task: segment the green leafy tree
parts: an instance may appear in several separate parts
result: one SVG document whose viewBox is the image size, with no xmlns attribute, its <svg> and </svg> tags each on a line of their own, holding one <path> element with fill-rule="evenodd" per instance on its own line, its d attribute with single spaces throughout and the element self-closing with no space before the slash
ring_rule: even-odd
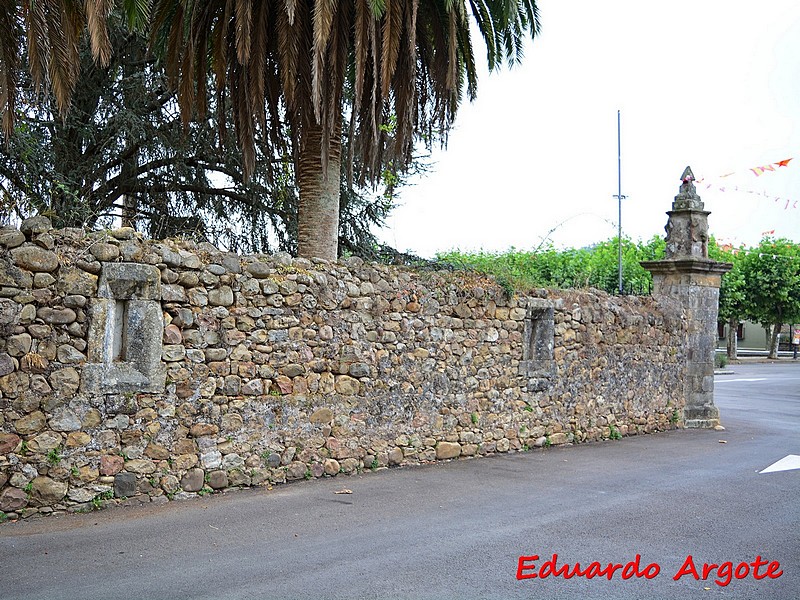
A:
<svg viewBox="0 0 800 600">
<path fill-rule="evenodd" d="M 622 239 L 622 259 L 623 287 L 628 291 L 641 293 L 649 289 L 652 283 L 652 277 L 639 263 L 643 261 L 658 260 L 664 257 L 665 245 L 664 240 L 660 237 L 654 237 L 646 243 L 636 243 L 628 239 Z M 619 290 L 619 248 L 618 239 L 616 237 L 586 249 L 587 257 L 588 285 L 613 293 Z"/>
<path fill-rule="evenodd" d="M 747 316 L 767 328 L 771 328 L 769 358 L 778 359 L 778 336 L 784 323 L 800 322 L 800 245 L 785 239 L 764 238 L 758 246 L 747 253 L 741 262 L 742 276 L 744 280 Z"/>
<path fill-rule="evenodd" d="M 254 172 L 257 145 L 266 146 L 265 154 L 292 155 L 299 192 L 298 217 L 298 254 L 307 257 L 336 259 L 340 195 L 340 176 L 359 156 L 361 181 L 377 182 L 389 163 L 398 171 L 411 160 L 415 141 L 444 138 L 465 92 L 470 99 L 476 95 L 477 76 L 470 23 L 474 23 L 486 46 L 489 68 L 520 59 L 525 37 L 539 32 L 538 14 L 534 0 L 390 0 L 252 2 L 242 0 L 154 0 L 154 46 L 159 49 L 176 90 L 184 122 L 206 116 L 209 96 L 216 96 L 218 104 L 229 102 L 247 176 Z M 214 93 L 209 93 L 207 74 L 215 75 Z"/>
<path fill-rule="evenodd" d="M 746 286 L 742 269 L 742 263 L 746 252 L 745 248 L 720 247 L 713 238 L 708 242 L 709 258 L 719 262 L 731 263 L 733 265 L 731 270 L 722 276 L 719 300 L 719 310 L 718 319 L 720 323 L 726 323 L 727 327 L 726 352 L 729 359 L 733 360 L 738 357 L 738 346 L 737 335 L 739 323 L 746 318 L 747 310 Z"/>
</svg>

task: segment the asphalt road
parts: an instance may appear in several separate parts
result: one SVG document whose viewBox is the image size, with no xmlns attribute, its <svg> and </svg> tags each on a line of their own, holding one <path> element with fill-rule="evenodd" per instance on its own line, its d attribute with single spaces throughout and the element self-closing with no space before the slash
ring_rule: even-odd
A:
<svg viewBox="0 0 800 600">
<path fill-rule="evenodd" d="M 800 361 L 737 365 L 717 377 L 716 396 L 726 431 L 680 431 L 429 466 L 399 469 L 226 494 L 153 507 L 121 508 L 80 515 L 38 519 L 0 526 L 0 596 L 3 600 L 92 599 L 362 599 L 366 598 L 659 599 L 799 599 L 800 595 L 800 470 L 758 473 L 789 454 L 800 455 Z M 556 553 L 559 565 L 626 564 L 639 556 L 639 574 L 657 564 L 659 573 L 650 579 L 617 569 L 610 580 L 603 575 L 517 579 L 520 556 L 540 556 L 523 562 L 522 575 L 534 573 Z M 745 579 L 729 575 L 724 564 L 759 561 L 758 574 L 764 577 L 774 560 L 773 575 L 756 580 L 750 565 Z M 720 564 L 698 581 L 690 573 L 673 580 L 690 555 L 701 577 L 704 562 Z M 353 491 L 349 495 L 333 493 L 345 487 Z"/>
</svg>

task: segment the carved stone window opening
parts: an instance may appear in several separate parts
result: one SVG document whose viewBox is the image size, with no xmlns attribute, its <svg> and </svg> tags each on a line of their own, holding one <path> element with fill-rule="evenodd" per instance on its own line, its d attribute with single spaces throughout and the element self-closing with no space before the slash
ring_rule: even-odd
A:
<svg viewBox="0 0 800 600">
<path fill-rule="evenodd" d="M 113 394 L 144 392 L 149 393 L 160 393 L 165 389 L 166 369 L 162 359 L 163 316 L 160 301 L 160 272 L 155 266 L 130 263 L 104 263 L 100 277 L 97 297 L 90 300 L 89 311 L 88 362 L 83 368 L 82 389 L 87 392 Z"/>
<path fill-rule="evenodd" d="M 519 369 L 520 375 L 528 378 L 528 391 L 540 391 L 549 386 L 551 380 L 555 374 L 554 351 L 554 308 L 552 302 L 544 299 L 529 299 L 526 316 L 524 321 L 523 340 L 523 355 Z"/>
</svg>

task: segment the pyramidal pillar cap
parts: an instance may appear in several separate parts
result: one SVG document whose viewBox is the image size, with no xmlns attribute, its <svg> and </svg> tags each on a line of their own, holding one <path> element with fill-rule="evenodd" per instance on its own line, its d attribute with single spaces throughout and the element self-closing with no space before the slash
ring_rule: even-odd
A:
<svg viewBox="0 0 800 600">
<path fill-rule="evenodd" d="M 681 179 L 682 183 L 679 189 L 679 193 L 674 199 L 672 210 L 704 210 L 704 205 L 699 195 L 698 195 L 694 184 L 695 178 L 690 166 L 687 166 L 684 170 Z"/>
</svg>

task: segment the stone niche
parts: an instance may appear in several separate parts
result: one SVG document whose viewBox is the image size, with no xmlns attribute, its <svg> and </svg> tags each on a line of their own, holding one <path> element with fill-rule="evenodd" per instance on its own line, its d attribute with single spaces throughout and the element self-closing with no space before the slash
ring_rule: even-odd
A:
<svg viewBox="0 0 800 600">
<path fill-rule="evenodd" d="M 104 263 L 99 281 L 98 296 L 89 302 L 88 361 L 82 373 L 82 391 L 89 393 L 115 394 L 124 393 L 159 393 L 165 390 L 166 367 L 162 361 L 163 316 L 161 306 L 160 272 L 155 266 L 129 263 Z"/>
<path fill-rule="evenodd" d="M 554 307 L 552 301 L 541 299 L 531 298 L 528 302 L 523 331 L 523 356 L 519 368 L 519 375 L 528 378 L 528 391 L 540 391 L 548 387 L 555 374 L 554 349 Z"/>
</svg>

